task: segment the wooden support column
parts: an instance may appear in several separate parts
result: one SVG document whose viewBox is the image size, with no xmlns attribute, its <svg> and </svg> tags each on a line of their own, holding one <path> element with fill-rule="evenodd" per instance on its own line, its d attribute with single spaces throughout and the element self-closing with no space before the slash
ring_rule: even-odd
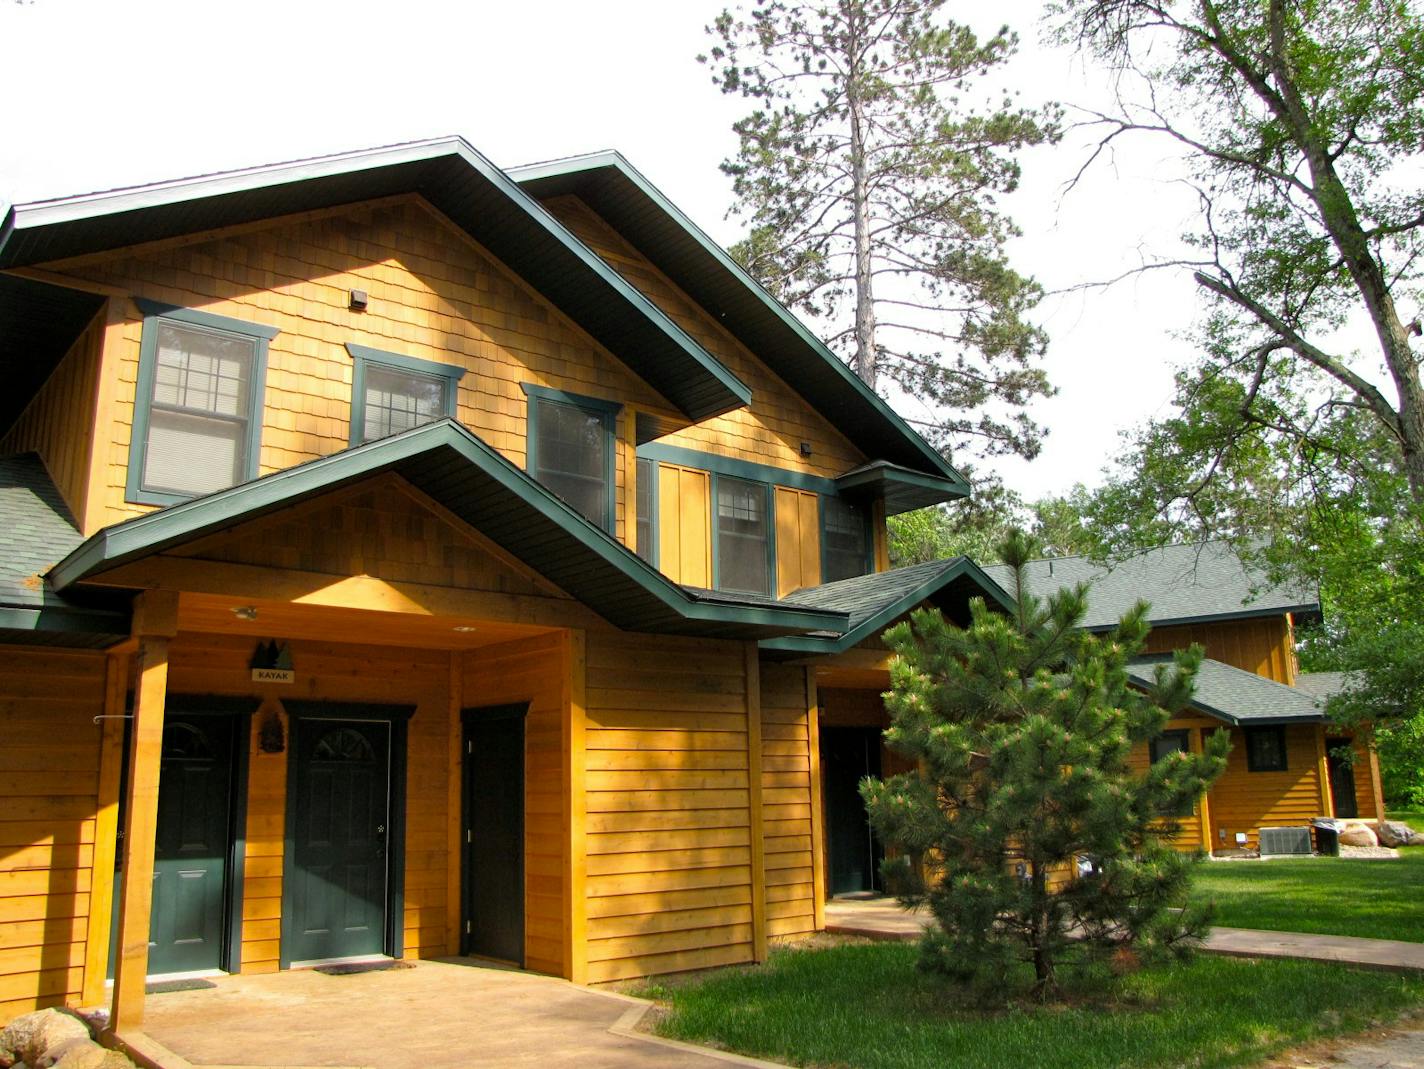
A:
<svg viewBox="0 0 1424 1069">
<path fill-rule="evenodd" d="M 568 979 L 575 983 L 586 983 L 588 971 L 587 904 L 586 678 L 587 662 L 585 631 L 572 630 L 566 633 L 564 662 L 566 686 L 564 705 L 565 722 L 563 771 L 566 788 L 566 877 L 564 881 L 565 965 Z"/>
<path fill-rule="evenodd" d="M 1371 779 L 1373 799 L 1375 810 L 1374 819 L 1381 821 L 1386 820 L 1386 812 L 1378 754 L 1375 745 L 1371 744 L 1367 746 L 1369 771 Z"/>
<path fill-rule="evenodd" d="M 149 947 L 150 921 L 159 784 L 169 657 L 169 641 L 176 632 L 178 595 L 170 591 L 149 591 L 135 599 L 133 628 L 139 642 L 127 787 L 122 880 L 119 892 L 118 947 L 109 1031 L 116 1034 L 142 1030 Z"/>
<path fill-rule="evenodd" d="M 888 535 L 885 505 L 883 499 L 877 499 L 872 504 L 872 536 L 874 571 L 878 573 L 890 571 Z"/>
<path fill-rule="evenodd" d="M 767 906 L 762 768 L 762 737 L 759 651 L 756 642 L 752 641 L 745 644 L 749 805 L 749 822 L 751 857 L 753 956 L 756 962 L 766 961 L 768 953 L 768 942 L 766 918 Z"/>
<path fill-rule="evenodd" d="M 108 655 L 106 663 L 105 699 L 100 742 L 99 769 L 90 906 L 87 930 L 82 1002 L 87 1006 L 99 1005 L 103 1000 L 109 953 L 118 825 L 117 821 L 123 757 L 124 718 L 130 657 L 121 653 Z"/>
<path fill-rule="evenodd" d="M 623 423 L 622 440 L 617 444 L 623 453 L 625 469 L 622 494 L 623 502 L 624 527 L 622 541 L 625 546 L 637 553 L 641 547 L 637 546 L 637 502 L 636 409 L 632 406 L 626 406 L 620 416 Z"/>
<path fill-rule="evenodd" d="M 463 681 L 466 656 L 465 651 L 453 650 L 449 654 L 447 749 L 447 896 L 446 908 L 447 954 L 457 955 L 461 952 L 462 884 L 464 849 L 464 813 L 462 796 L 464 767 L 462 710 L 463 706 Z"/>
<path fill-rule="evenodd" d="M 1335 812 L 1332 787 L 1330 782 L 1326 738 L 1324 725 L 1317 725 L 1315 736 L 1317 760 L 1317 772 L 1319 784 L 1319 796 L 1322 816 L 1334 816 Z"/>
<path fill-rule="evenodd" d="M 1209 790 L 1201 792 L 1198 801 L 1201 846 L 1204 852 L 1210 855 L 1213 851 L 1213 831 L 1211 825 Z M 1203 752 L 1206 728 L 1199 728 L 1188 732 L 1189 745 L 1194 754 L 1199 755 Z"/>
<path fill-rule="evenodd" d="M 823 806 L 823 788 L 819 752 L 819 705 L 815 668 L 805 667 L 805 700 L 807 712 L 809 774 L 811 793 L 811 836 L 814 925 L 817 932 L 825 928 L 826 881 L 825 870 L 825 840 Z"/>
</svg>

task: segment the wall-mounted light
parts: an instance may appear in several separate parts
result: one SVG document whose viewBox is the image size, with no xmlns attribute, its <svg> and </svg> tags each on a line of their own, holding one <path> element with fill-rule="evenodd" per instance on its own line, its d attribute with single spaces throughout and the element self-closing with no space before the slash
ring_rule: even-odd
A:
<svg viewBox="0 0 1424 1069">
<path fill-rule="evenodd" d="M 232 608 L 232 612 L 237 619 L 245 621 L 254 621 L 257 617 L 257 609 L 252 606 L 241 606 Z"/>
<path fill-rule="evenodd" d="M 467 625 L 457 625 L 452 628 L 453 631 L 460 633 L 472 633 L 477 631 L 478 627 Z"/>
</svg>

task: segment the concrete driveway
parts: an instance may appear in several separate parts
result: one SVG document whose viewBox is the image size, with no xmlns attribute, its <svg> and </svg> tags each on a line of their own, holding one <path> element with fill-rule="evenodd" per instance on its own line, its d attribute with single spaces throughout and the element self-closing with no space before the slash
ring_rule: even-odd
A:
<svg viewBox="0 0 1424 1069">
<path fill-rule="evenodd" d="M 416 962 L 410 967 L 333 977 L 306 970 L 267 975 L 222 977 L 214 989 L 155 994 L 148 996 L 144 1037 L 133 1037 L 136 1049 L 168 1069 L 223 1067 L 434 1069 L 475 1066 L 604 1069 L 724 1069 L 729 1065 L 769 1066 L 773 1064 L 643 1036 L 631 1030 L 647 1003 L 573 985 L 564 981 L 462 959 Z"/>
</svg>

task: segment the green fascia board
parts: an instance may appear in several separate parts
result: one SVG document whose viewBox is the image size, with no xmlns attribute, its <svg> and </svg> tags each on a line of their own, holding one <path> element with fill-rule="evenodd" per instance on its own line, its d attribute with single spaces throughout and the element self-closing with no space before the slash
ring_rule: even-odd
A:
<svg viewBox="0 0 1424 1069">
<path fill-rule="evenodd" d="M 420 473 L 441 450 L 452 451 L 463 462 L 491 478 L 500 490 L 557 527 L 605 567 L 633 583 L 662 610 L 686 621 L 797 631 L 842 631 L 849 623 L 845 613 L 792 605 L 739 604 L 701 599 L 672 582 L 456 422 L 446 419 L 349 449 L 223 491 L 119 523 L 93 535 L 50 570 L 51 584 L 60 591 L 93 575 L 218 530 L 224 529 L 385 471 L 396 470 L 419 485 Z M 519 556 L 519 545 L 504 547 Z"/>
<path fill-rule="evenodd" d="M 1319 613 L 1321 605 L 1317 602 L 1286 606 L 1273 606 L 1256 609 L 1244 608 L 1240 611 L 1165 618 L 1148 618 L 1152 628 L 1195 625 L 1282 616 L 1288 614 Z M 1099 624 L 1084 630 L 1099 634 L 1111 631 L 1117 624 Z"/>
<path fill-rule="evenodd" d="M 796 635 L 760 640 L 759 648 L 770 651 L 833 654 L 842 653 L 886 628 L 894 621 L 960 578 L 969 578 L 981 589 L 987 600 L 996 604 L 1006 612 L 1013 612 L 1016 604 L 1011 596 L 967 557 L 960 557 L 950 566 L 913 590 L 884 606 L 869 618 L 839 636 Z"/>
<path fill-rule="evenodd" d="M 510 168 L 506 173 L 516 182 L 523 184 L 545 179 L 604 169 L 614 170 L 674 221 L 721 267 L 735 276 L 751 294 L 810 350 L 822 359 L 827 373 L 835 377 L 909 442 L 923 459 L 928 469 L 955 484 L 967 487 L 967 480 L 937 451 L 905 422 L 875 391 L 870 388 L 812 332 L 660 191 L 619 152 L 610 150 L 585 155 Z"/>
<path fill-rule="evenodd" d="M 637 446 L 637 458 L 672 464 L 746 480 L 790 487 L 833 496 L 839 492 L 836 480 L 810 474 L 694 449 L 657 443 Z"/>
<path fill-rule="evenodd" d="M 367 195 L 416 191 L 430 200 L 435 192 L 427 183 L 456 184 L 449 175 L 432 178 L 427 165 L 456 159 L 506 198 L 510 210 L 556 243 L 559 248 L 616 295 L 631 314 L 652 325 L 673 351 L 686 359 L 688 394 L 701 398 L 691 411 L 678 404 L 694 422 L 751 404 L 751 390 L 659 308 L 568 231 L 512 179 L 460 137 L 446 137 L 152 184 L 146 186 L 10 206 L 0 226 L 0 269 L 33 264 L 151 239 L 142 235 L 136 214 L 151 210 L 168 213 L 154 239 L 212 227 L 195 208 L 200 204 L 214 205 L 220 226 L 324 205 L 318 196 L 312 205 L 289 203 L 285 212 L 250 207 L 254 194 L 277 187 L 299 187 L 327 181 L 345 181 L 334 204 L 361 199 L 360 177 L 382 168 L 417 167 L 416 180 L 388 183 Z M 105 224 L 99 236 L 85 246 L 82 234 L 66 238 L 64 227 Z"/>
<path fill-rule="evenodd" d="M 80 633 L 103 636 L 112 636 L 114 642 L 121 641 L 131 633 L 130 618 L 126 613 L 85 610 L 81 608 L 43 607 L 39 608 L 0 606 L 0 629 L 18 631 L 36 631 L 56 633 Z"/>
<path fill-rule="evenodd" d="M 970 487 L 967 481 L 956 472 L 954 478 L 943 478 L 924 474 L 884 461 L 877 461 L 839 477 L 835 481 L 839 493 L 852 495 L 858 492 L 883 497 L 890 506 L 897 488 L 906 488 L 912 492 L 903 496 L 911 499 L 902 507 L 886 510 L 888 515 L 970 495 Z"/>
</svg>

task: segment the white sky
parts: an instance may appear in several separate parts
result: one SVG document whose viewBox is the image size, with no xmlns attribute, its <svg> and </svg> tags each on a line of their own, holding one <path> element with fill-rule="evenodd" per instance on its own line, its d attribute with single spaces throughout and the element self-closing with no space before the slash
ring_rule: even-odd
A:
<svg viewBox="0 0 1424 1069">
<path fill-rule="evenodd" d="M 26 201 L 453 133 L 504 166 L 616 147 L 717 240 L 729 245 L 740 233 L 725 217 L 732 195 L 717 165 L 736 148 L 729 124 L 745 110 L 741 100 L 722 97 L 694 57 L 711 44 L 702 29 L 721 7 L 719 0 L 522 0 L 518 3 L 339 0 L 255 0 L 223 5 L 202 0 L 0 0 L 0 48 L 6 56 L 7 105 L 0 115 L 0 201 Z M 1169 397 L 1171 369 L 1186 353 L 1171 333 L 1187 327 L 1198 305 L 1190 279 L 1165 273 L 1100 291 L 1048 298 L 1037 313 L 1052 337 L 1046 368 L 1061 393 L 1033 410 L 1051 432 L 1038 460 L 996 462 L 1008 484 L 1030 499 L 1097 478 L 1117 451 L 1117 431 L 1161 410 Z M 1081 142 L 1026 155 L 1024 187 L 1009 206 L 1026 235 L 1014 248 L 1015 265 L 1051 290 L 1117 274 L 1147 251 L 1169 247 L 1192 208 L 1152 144 L 1099 168 L 1060 207 L 1058 190 L 1085 157 Z M 1072 57 L 1038 45 L 1037 0 L 1000 0 L 991 10 L 1024 38 L 1010 75 L 1028 104 L 1048 98 L 1089 103 L 1102 98 L 1101 78 Z M 983 9 L 977 0 L 962 0 L 950 10 L 977 25 Z"/>
</svg>

